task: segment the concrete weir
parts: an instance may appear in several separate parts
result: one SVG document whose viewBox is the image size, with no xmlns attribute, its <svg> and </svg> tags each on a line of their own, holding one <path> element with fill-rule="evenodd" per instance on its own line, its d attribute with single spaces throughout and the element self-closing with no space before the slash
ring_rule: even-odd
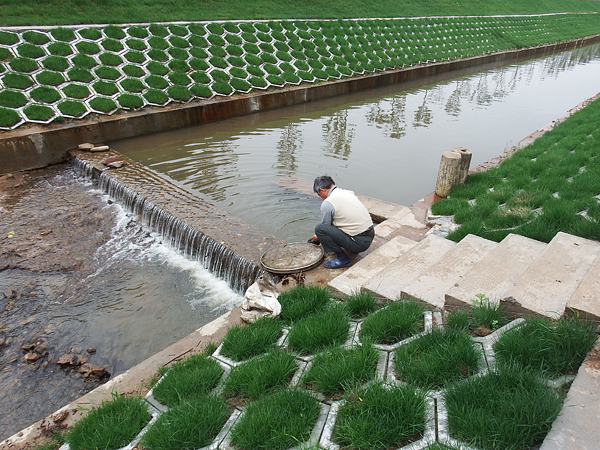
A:
<svg viewBox="0 0 600 450">
<path fill-rule="evenodd" d="M 450 61 L 437 62 L 311 85 L 304 85 L 277 90 L 256 92 L 193 102 L 188 104 L 161 108 L 148 108 L 141 111 L 128 112 L 113 116 L 100 116 L 92 120 L 74 121 L 62 124 L 51 124 L 38 127 L 22 127 L 15 130 L 0 133 L 0 174 L 42 167 L 66 160 L 68 151 L 83 142 L 101 143 L 209 122 L 346 94 L 373 88 L 397 84 L 430 76 L 472 69 L 482 70 L 486 65 L 499 66 L 541 57 L 581 47 L 600 42 L 600 34 L 585 38 L 531 48 L 514 50 Z"/>
<path fill-rule="evenodd" d="M 267 235 L 260 229 L 241 220 L 202 198 L 193 194 L 142 165 L 114 151 L 94 153 L 82 151 L 72 151 L 71 156 L 77 169 L 85 176 L 94 180 L 100 189 L 140 219 L 142 223 L 158 234 L 175 249 L 192 259 L 200 261 L 206 269 L 226 280 L 232 289 L 242 293 L 263 270 L 258 266 L 262 254 L 270 247 L 284 242 L 274 237 Z M 102 163 L 110 157 L 115 157 L 125 162 L 125 166 L 115 169 L 110 169 Z"/>
</svg>

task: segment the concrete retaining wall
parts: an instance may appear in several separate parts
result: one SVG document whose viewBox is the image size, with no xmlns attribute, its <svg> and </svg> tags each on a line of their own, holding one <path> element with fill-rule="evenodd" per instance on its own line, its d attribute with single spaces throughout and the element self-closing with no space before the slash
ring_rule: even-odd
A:
<svg viewBox="0 0 600 450">
<path fill-rule="evenodd" d="M 63 161 L 67 158 L 67 151 L 82 142 L 100 143 L 199 124 L 276 108 L 293 105 L 378 87 L 391 85 L 435 75 L 492 64 L 503 65 L 545 56 L 600 42 L 600 34 L 582 39 L 521 50 L 515 50 L 458 60 L 435 63 L 369 75 L 303 86 L 290 87 L 274 91 L 256 92 L 228 97 L 217 97 L 210 100 L 198 101 L 183 105 L 125 113 L 113 116 L 101 116 L 93 120 L 75 121 L 63 124 L 53 124 L 36 127 L 24 127 L 6 132 L 0 132 L 0 174 L 14 171 L 32 169 Z"/>
</svg>

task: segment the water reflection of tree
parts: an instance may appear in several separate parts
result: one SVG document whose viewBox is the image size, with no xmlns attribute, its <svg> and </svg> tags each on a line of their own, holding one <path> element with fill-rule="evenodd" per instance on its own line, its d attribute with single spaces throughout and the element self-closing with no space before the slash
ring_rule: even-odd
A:
<svg viewBox="0 0 600 450">
<path fill-rule="evenodd" d="M 427 100 L 428 94 L 431 90 L 427 90 L 424 94 L 422 103 L 417 109 L 414 114 L 413 127 L 426 127 L 431 124 L 432 116 L 432 111 L 427 106 Z"/>
<path fill-rule="evenodd" d="M 299 123 L 291 123 L 282 129 L 281 137 L 277 144 L 278 153 L 277 158 L 277 162 L 274 166 L 275 168 L 280 169 L 288 173 L 293 173 L 297 169 L 296 158 L 296 151 L 303 145 L 302 132 Z"/>
<path fill-rule="evenodd" d="M 379 128 L 383 129 L 384 133 L 391 138 L 402 138 L 406 133 L 406 121 L 405 117 L 406 109 L 406 100 L 407 94 L 402 94 L 391 98 L 391 101 L 381 101 L 373 103 L 367 112 L 366 119 L 369 124 L 374 124 Z M 385 108 L 386 103 L 390 104 L 390 108 Z"/>
<path fill-rule="evenodd" d="M 322 126 L 324 144 L 323 149 L 324 153 L 347 159 L 351 152 L 351 143 L 355 133 L 355 126 L 347 124 L 348 118 L 348 110 L 344 109 L 327 118 L 325 123 Z"/>
</svg>

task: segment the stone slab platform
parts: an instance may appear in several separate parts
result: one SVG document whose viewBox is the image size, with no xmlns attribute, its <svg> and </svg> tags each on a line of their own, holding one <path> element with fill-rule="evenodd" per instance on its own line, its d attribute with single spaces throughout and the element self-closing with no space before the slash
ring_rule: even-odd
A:
<svg viewBox="0 0 600 450">
<path fill-rule="evenodd" d="M 600 256 L 598 256 L 579 286 L 571 297 L 567 303 L 567 312 L 572 312 L 587 320 L 592 320 L 600 324 Z"/>
<path fill-rule="evenodd" d="M 543 252 L 504 295 L 501 300 L 505 303 L 510 314 L 537 314 L 553 318 L 557 318 L 563 315 L 568 300 L 578 287 L 600 253 L 600 243 L 561 232 L 559 232 L 551 241 Z"/>
<path fill-rule="evenodd" d="M 474 235 L 468 235 L 457 244 L 417 277 L 405 286 L 402 290 L 402 295 L 419 299 L 439 309 L 443 309 L 445 301 L 445 294 L 452 286 L 459 282 L 464 275 L 479 261 L 493 249 L 498 244 Z"/>
<path fill-rule="evenodd" d="M 445 307 L 468 307 L 477 294 L 484 294 L 492 301 L 499 302 L 503 294 L 514 285 L 514 281 L 527 269 L 548 245 L 519 235 L 511 234 L 504 239 L 459 281 L 449 289 L 445 296 Z"/>
<path fill-rule="evenodd" d="M 418 276 L 427 268 L 439 260 L 442 256 L 456 245 L 455 243 L 436 235 L 429 235 L 406 252 L 387 268 L 373 277 L 364 285 L 364 289 L 384 298 L 393 299 L 399 298 L 405 286 Z"/>
<path fill-rule="evenodd" d="M 342 274 L 332 280 L 327 284 L 337 293 L 343 295 L 350 295 L 361 290 L 361 287 L 369 280 L 379 272 L 386 271 L 388 266 L 416 244 L 416 242 L 403 236 L 397 236 L 377 249 L 361 260 L 359 264 L 351 266 Z"/>
</svg>

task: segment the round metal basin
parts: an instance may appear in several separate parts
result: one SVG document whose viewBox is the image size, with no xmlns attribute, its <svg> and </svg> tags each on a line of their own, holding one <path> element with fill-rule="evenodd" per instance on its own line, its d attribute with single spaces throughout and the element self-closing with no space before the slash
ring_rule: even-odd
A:
<svg viewBox="0 0 600 450">
<path fill-rule="evenodd" d="M 307 270 L 317 266 L 323 258 L 324 254 L 322 247 L 307 243 L 288 243 L 273 247 L 266 251 L 262 256 L 260 262 L 262 267 L 269 272 L 277 274 L 289 274 Z"/>
</svg>

